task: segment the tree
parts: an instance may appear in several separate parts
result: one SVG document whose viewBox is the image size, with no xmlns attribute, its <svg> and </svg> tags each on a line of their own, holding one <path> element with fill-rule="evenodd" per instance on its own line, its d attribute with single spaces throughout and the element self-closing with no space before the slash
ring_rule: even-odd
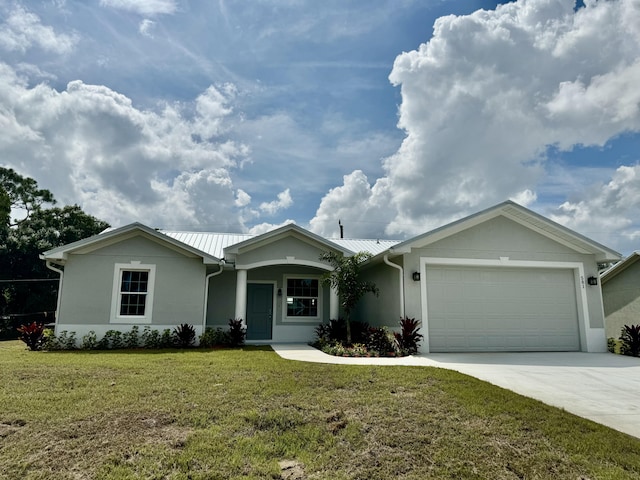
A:
<svg viewBox="0 0 640 480">
<path fill-rule="evenodd" d="M 353 310 L 361 298 L 367 293 L 372 293 L 377 296 L 379 295 L 379 290 L 373 282 L 367 281 L 362 281 L 359 274 L 361 264 L 373 256 L 367 252 L 360 252 L 348 257 L 331 252 L 325 252 L 320 255 L 320 260 L 330 264 L 334 269 L 322 276 L 323 285 L 327 285 L 336 290 L 344 313 L 347 330 L 347 342 L 351 344 L 351 329 L 350 318 Z"/>
<path fill-rule="evenodd" d="M 0 315 L 48 312 L 55 310 L 58 284 L 58 275 L 47 268 L 44 262 L 39 258 L 39 254 L 47 250 L 97 234 L 110 225 L 85 213 L 76 205 L 59 208 L 42 208 L 46 204 L 54 204 L 55 200 L 48 190 L 39 189 L 36 180 L 22 177 L 11 169 L 0 168 Z M 17 209 L 22 218 L 12 222 L 9 217 L 12 209 Z"/>
<path fill-rule="evenodd" d="M 12 223 L 9 215 L 8 218 L 9 226 L 15 226 L 28 219 L 33 212 L 38 210 L 45 204 L 56 204 L 53 194 L 49 190 L 43 189 L 39 189 L 37 183 L 34 179 L 23 177 L 12 169 L 8 168 L 0 167 L 0 190 L 8 197 L 10 210 L 25 215 L 21 220 L 15 219 Z M 0 205 L 7 200 L 0 199 Z"/>
</svg>

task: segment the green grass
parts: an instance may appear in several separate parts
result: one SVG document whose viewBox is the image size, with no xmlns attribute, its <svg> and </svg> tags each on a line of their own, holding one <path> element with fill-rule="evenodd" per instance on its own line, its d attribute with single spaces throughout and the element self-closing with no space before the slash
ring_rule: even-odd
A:
<svg viewBox="0 0 640 480">
<path fill-rule="evenodd" d="M 228 479 L 232 478 L 379 479 L 471 478 L 476 479 L 613 479 L 640 478 L 640 440 L 453 371 L 421 367 L 388 367 L 305 364 L 283 360 L 267 348 L 210 351 L 28 352 L 19 342 L 0 342 L 0 479 Z M 281 472 L 280 461 L 292 461 L 296 468 Z"/>
</svg>

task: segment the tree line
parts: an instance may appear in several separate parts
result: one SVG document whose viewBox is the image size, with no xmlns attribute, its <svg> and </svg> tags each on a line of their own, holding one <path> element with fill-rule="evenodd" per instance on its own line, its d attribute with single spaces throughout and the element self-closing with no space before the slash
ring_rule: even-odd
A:
<svg viewBox="0 0 640 480">
<path fill-rule="evenodd" d="M 48 269 L 39 255 L 46 251 L 99 233 L 110 226 L 105 222 L 87 214 L 77 205 L 57 207 L 57 201 L 49 190 L 39 188 L 36 180 L 21 175 L 12 169 L 0 167 L 0 338 L 16 337 L 15 326 L 35 320 L 53 323 L 56 305 L 59 275 Z"/>
</svg>

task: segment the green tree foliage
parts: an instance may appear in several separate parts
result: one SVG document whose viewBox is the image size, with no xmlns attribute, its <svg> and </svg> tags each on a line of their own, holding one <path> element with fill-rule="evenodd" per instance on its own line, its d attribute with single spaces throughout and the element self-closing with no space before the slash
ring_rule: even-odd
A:
<svg viewBox="0 0 640 480">
<path fill-rule="evenodd" d="M 23 177 L 12 169 L 0 167 L 0 189 L 8 196 L 10 209 L 19 214 L 22 218 L 11 221 L 9 216 L 9 226 L 14 226 L 28 219 L 32 212 L 39 210 L 44 204 L 56 204 L 53 194 L 49 190 L 43 189 L 39 189 L 37 183 L 34 179 Z"/>
<path fill-rule="evenodd" d="M 51 192 L 39 188 L 35 180 L 21 176 L 11 169 L 0 168 L 0 252 L 0 315 L 25 314 L 37 312 L 51 312 L 55 310 L 59 276 L 47 268 L 39 256 L 44 251 L 94 235 L 107 228 L 108 224 L 84 213 L 78 205 L 62 207 L 42 208 L 47 204 L 54 205 L 55 201 Z M 10 220 L 12 210 L 18 213 L 20 219 Z M 33 279 L 51 279 L 51 281 L 32 282 Z"/>
<path fill-rule="evenodd" d="M 332 266 L 333 270 L 323 275 L 322 279 L 323 285 L 328 285 L 337 291 L 341 306 L 344 313 L 347 329 L 347 342 L 351 344 L 351 323 L 350 318 L 353 310 L 361 298 L 367 293 L 372 293 L 378 297 L 379 291 L 377 287 L 373 282 L 361 280 L 359 272 L 362 263 L 371 258 L 371 254 L 367 252 L 359 252 L 352 256 L 347 257 L 331 252 L 325 252 L 320 255 L 320 260 L 325 262 Z"/>
</svg>

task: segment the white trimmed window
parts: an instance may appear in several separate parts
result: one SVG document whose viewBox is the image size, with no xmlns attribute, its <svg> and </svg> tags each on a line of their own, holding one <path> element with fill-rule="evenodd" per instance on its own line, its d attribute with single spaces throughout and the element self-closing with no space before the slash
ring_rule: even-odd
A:
<svg viewBox="0 0 640 480">
<path fill-rule="evenodd" d="M 111 317 L 111 323 L 151 323 L 155 277 L 155 265 L 144 265 L 135 261 L 128 264 L 115 264 Z"/>
<path fill-rule="evenodd" d="M 315 277 L 285 277 L 285 303 L 284 307 L 285 311 L 285 320 L 292 321 L 317 321 L 321 316 L 321 307 L 320 303 L 321 297 L 321 287 L 319 278 Z"/>
</svg>

